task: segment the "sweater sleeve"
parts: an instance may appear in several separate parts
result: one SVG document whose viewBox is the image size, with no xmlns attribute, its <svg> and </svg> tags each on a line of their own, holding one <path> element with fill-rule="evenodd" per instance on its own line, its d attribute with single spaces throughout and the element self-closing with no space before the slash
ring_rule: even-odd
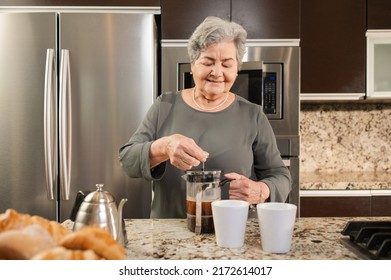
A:
<svg viewBox="0 0 391 280">
<path fill-rule="evenodd" d="M 156 140 L 156 134 L 160 104 L 162 98 L 158 97 L 147 113 L 145 117 L 135 132 L 127 143 L 119 149 L 119 156 L 120 164 L 126 174 L 132 178 L 143 178 L 149 181 L 161 178 L 165 170 L 165 163 L 162 163 L 153 169 L 150 168 L 150 157 L 149 155 L 151 146 L 154 140 Z"/>
<path fill-rule="evenodd" d="M 258 118 L 258 135 L 253 147 L 254 155 L 254 168 L 257 179 L 267 184 L 270 190 L 270 201 L 277 202 L 285 202 L 287 199 L 292 187 L 292 181 L 290 173 L 288 169 L 283 162 L 281 156 L 280 152 L 278 149 L 275 136 L 267 117 L 260 111 Z"/>
</svg>

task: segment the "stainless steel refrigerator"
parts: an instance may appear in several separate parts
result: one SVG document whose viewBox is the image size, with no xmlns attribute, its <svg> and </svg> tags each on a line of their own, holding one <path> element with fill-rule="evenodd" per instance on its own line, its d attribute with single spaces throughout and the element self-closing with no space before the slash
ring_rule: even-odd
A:
<svg viewBox="0 0 391 280">
<path fill-rule="evenodd" d="M 125 218 L 138 218 L 149 217 L 151 197 L 151 184 L 141 179 L 130 179 L 123 172 L 119 164 L 118 151 L 136 129 L 156 96 L 156 67 L 157 45 L 155 17 L 153 13 L 83 12 L 10 12 L 0 11 L 0 213 L 9 208 L 22 212 L 62 221 L 69 218 L 78 191 L 95 191 L 95 184 L 105 184 L 104 189 L 113 194 L 117 201 L 128 197 L 123 213 Z"/>
</svg>

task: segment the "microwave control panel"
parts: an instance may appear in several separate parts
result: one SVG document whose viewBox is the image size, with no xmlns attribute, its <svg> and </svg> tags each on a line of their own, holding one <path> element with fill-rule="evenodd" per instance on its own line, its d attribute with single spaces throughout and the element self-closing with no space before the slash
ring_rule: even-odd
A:
<svg viewBox="0 0 391 280">
<path fill-rule="evenodd" d="M 281 86 L 282 80 L 282 64 L 278 63 L 264 63 L 262 68 L 263 72 L 263 109 L 264 113 L 268 116 L 268 119 L 282 119 L 282 84 Z"/>
<path fill-rule="evenodd" d="M 267 114 L 275 114 L 277 111 L 277 84 L 276 73 L 274 72 L 266 72 L 264 76 L 264 82 L 263 87 L 264 85 L 263 98 L 263 104 L 264 112 Z"/>
</svg>

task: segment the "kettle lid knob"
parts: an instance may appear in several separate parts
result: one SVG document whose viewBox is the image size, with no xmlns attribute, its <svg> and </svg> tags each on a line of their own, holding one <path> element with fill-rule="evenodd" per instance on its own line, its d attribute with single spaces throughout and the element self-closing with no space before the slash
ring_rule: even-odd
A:
<svg viewBox="0 0 391 280">
<path fill-rule="evenodd" d="M 101 191 L 99 192 L 103 191 L 104 184 L 96 184 L 97 191 Z"/>
<path fill-rule="evenodd" d="M 106 203 L 110 203 L 115 202 L 115 199 L 113 195 L 108 192 L 103 190 L 104 186 L 104 184 L 96 184 L 97 191 L 89 193 L 85 198 L 84 201 L 85 202 L 97 204 Z"/>
</svg>

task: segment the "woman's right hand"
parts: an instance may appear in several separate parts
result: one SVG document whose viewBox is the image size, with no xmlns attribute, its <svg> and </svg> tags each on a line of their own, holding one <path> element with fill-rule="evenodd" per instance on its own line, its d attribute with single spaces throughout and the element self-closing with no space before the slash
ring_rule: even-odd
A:
<svg viewBox="0 0 391 280">
<path fill-rule="evenodd" d="M 182 170 L 188 170 L 195 166 L 198 166 L 201 162 L 205 162 L 208 158 L 209 154 L 197 145 L 193 139 L 180 134 L 175 134 L 158 139 L 152 143 L 150 153 L 151 169 L 164 161 L 169 160 L 172 165 Z"/>
</svg>

